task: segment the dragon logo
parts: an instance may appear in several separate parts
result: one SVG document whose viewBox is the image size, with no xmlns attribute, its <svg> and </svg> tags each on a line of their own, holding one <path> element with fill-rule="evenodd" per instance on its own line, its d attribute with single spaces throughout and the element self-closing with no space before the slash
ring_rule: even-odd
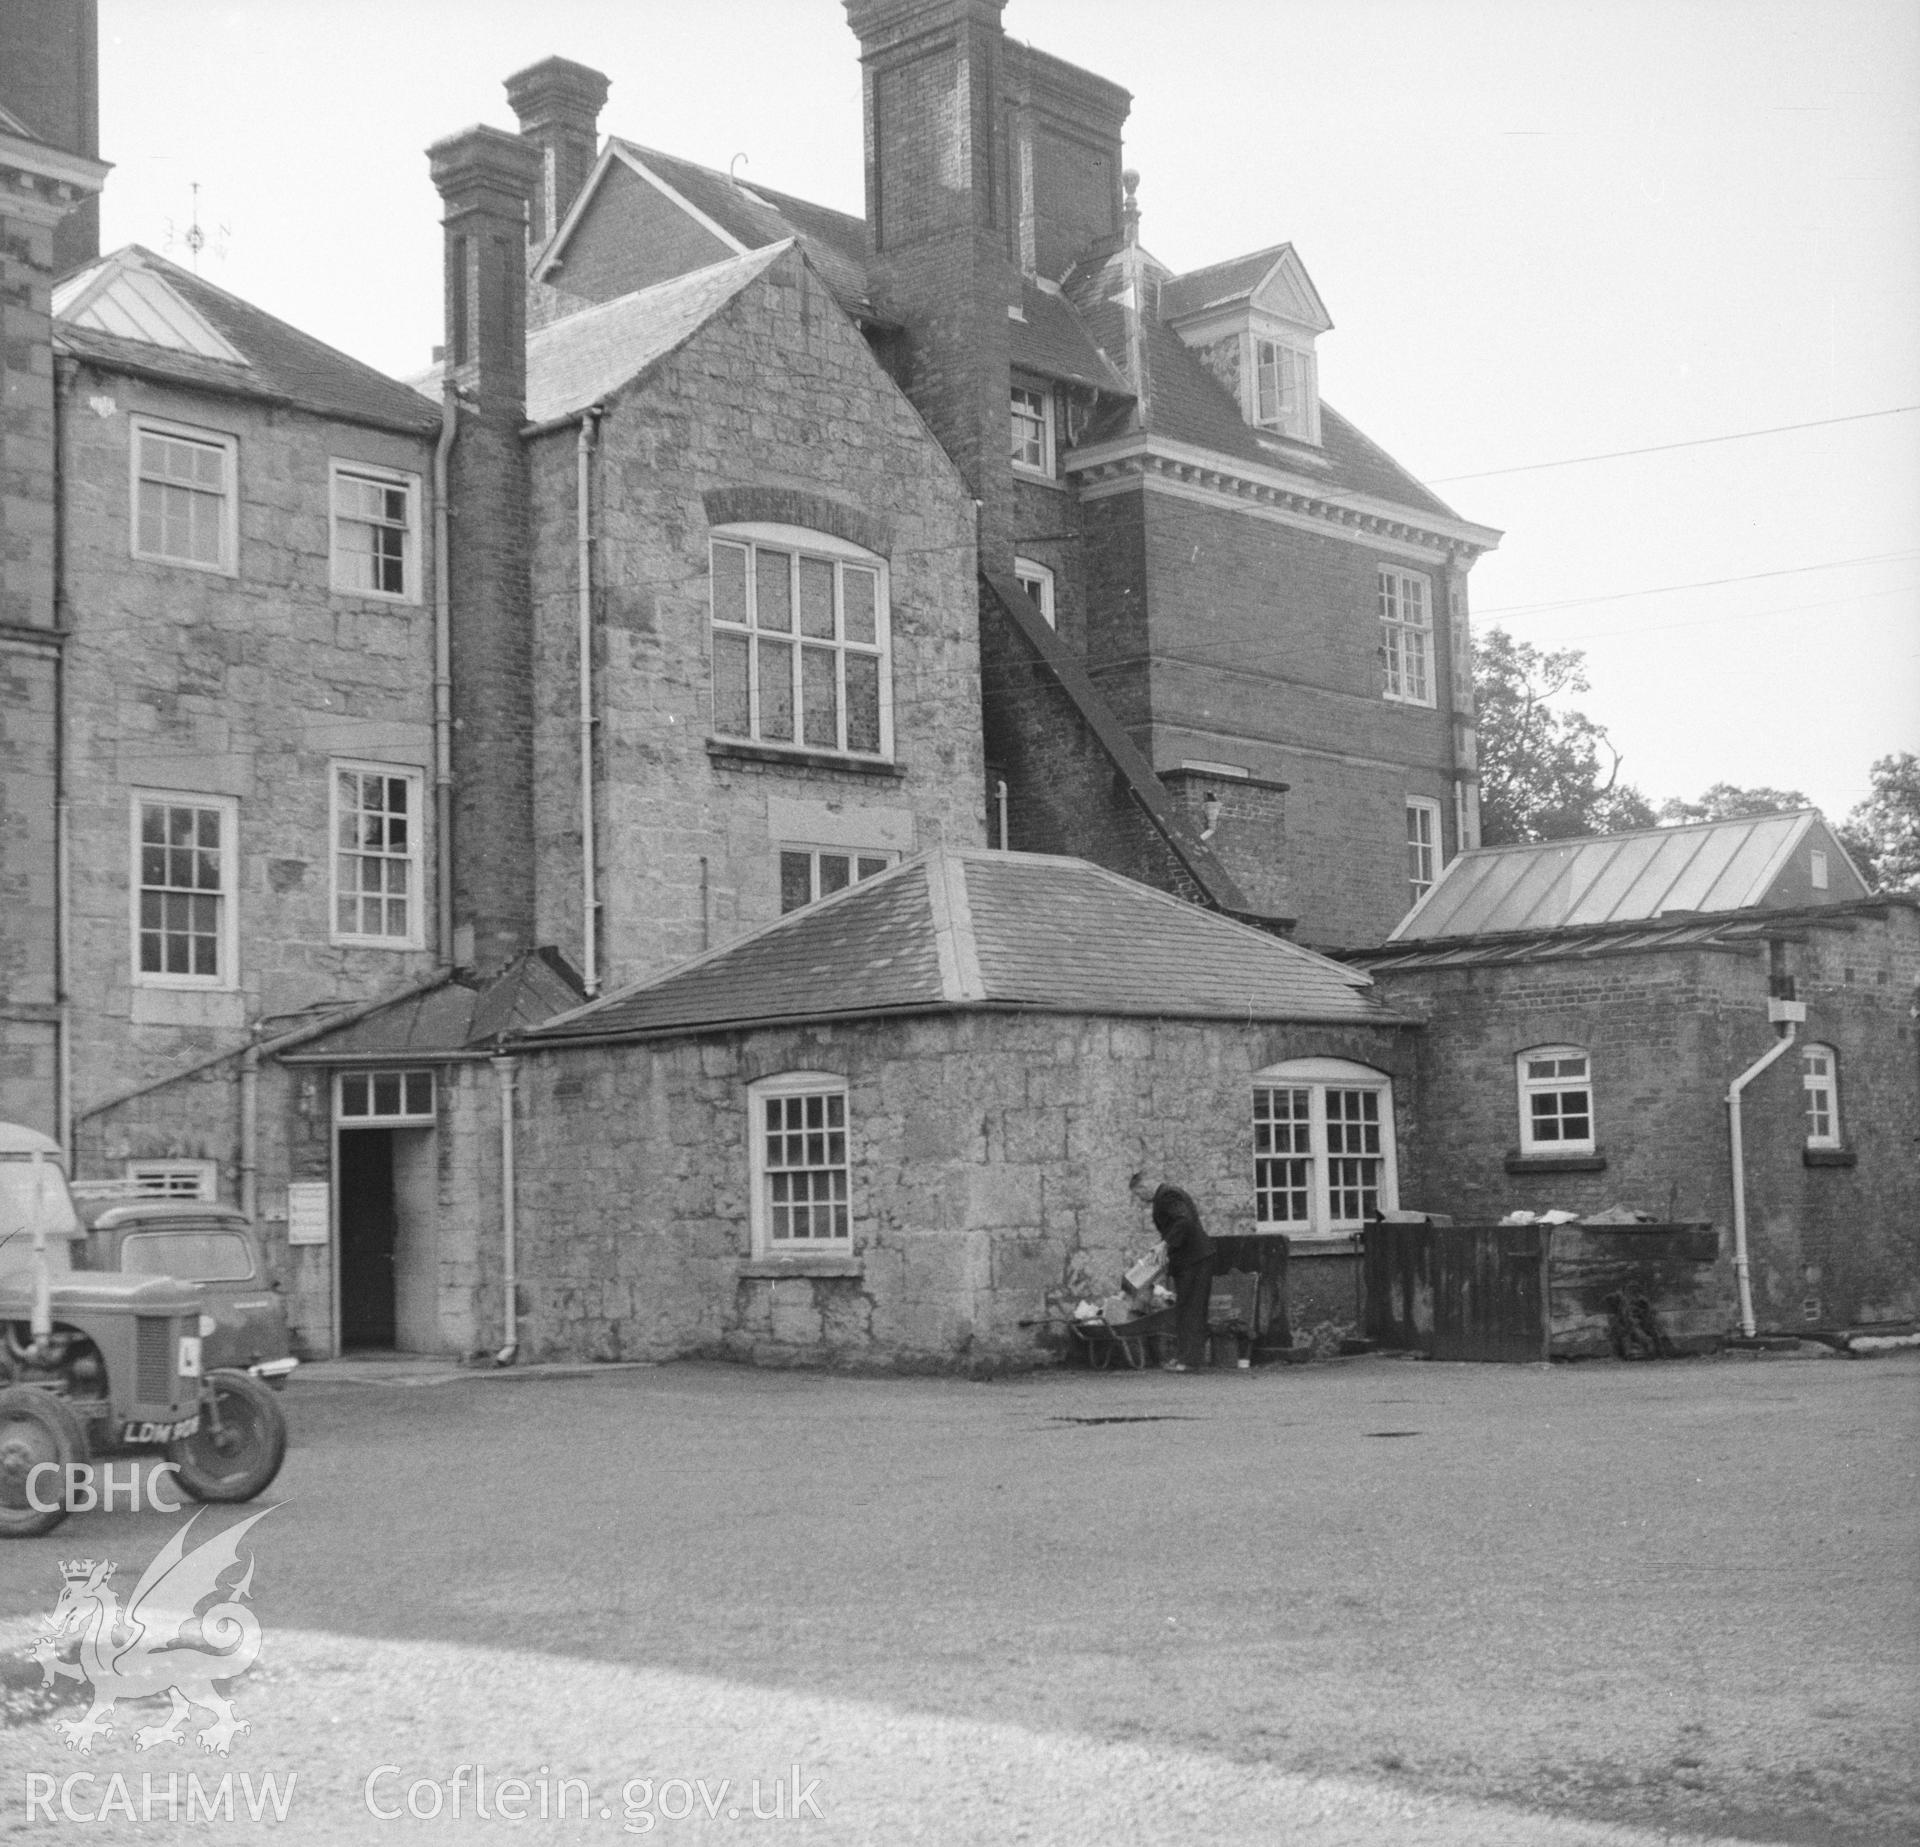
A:
<svg viewBox="0 0 1920 1847">
<path fill-rule="evenodd" d="M 251 1554 L 239 1583 L 223 1587 L 220 1578 L 240 1565 L 240 1540 L 272 1509 L 267 1507 L 186 1551 L 186 1539 L 198 1515 L 179 1528 L 143 1572 L 123 1611 L 109 1580 L 117 1565 L 88 1559 L 63 1562 L 64 1589 L 28 1657 L 40 1663 L 44 1687 L 63 1677 L 90 1683 L 93 1703 L 83 1718 L 58 1721 L 69 1748 L 90 1756 L 93 1739 L 112 1732 L 111 1712 L 117 1701 L 168 1696 L 172 1710 L 165 1723 L 138 1728 L 133 1739 L 139 1750 L 182 1739 L 182 1725 L 195 1705 L 209 1709 L 216 1721 L 196 1735 L 206 1752 L 226 1755 L 234 1735 L 252 1729 L 215 1688 L 215 1681 L 231 1682 L 254 1665 L 262 1643 L 259 1621 L 244 1604 L 254 1574 Z"/>
</svg>

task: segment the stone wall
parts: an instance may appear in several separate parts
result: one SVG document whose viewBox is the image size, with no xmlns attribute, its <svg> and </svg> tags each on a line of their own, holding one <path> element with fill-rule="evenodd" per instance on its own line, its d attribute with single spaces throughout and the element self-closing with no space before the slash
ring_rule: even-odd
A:
<svg viewBox="0 0 1920 1847">
<path fill-rule="evenodd" d="M 426 970 L 432 959 L 432 639 L 430 559 L 422 557 L 417 603 L 336 593 L 329 586 L 329 459 L 367 462 L 418 474 L 422 541 L 430 532 L 431 447 L 424 441 L 77 366 L 62 391 L 68 617 L 67 750 L 72 770 L 74 1105 L 82 1114 L 191 1063 L 241 1046 L 256 1019 L 374 995 Z M 130 801 L 135 788 L 236 798 L 238 965 L 232 987 L 197 990 L 137 986 L 132 979 Z M 329 763 L 336 758 L 396 764 L 420 771 L 421 949 L 395 950 L 334 944 L 330 930 Z M 238 439 L 238 567 L 234 575 L 136 559 L 131 554 L 131 417 L 138 412 Z M 184 1149 L 129 1144 L 128 1152 L 152 1156 Z"/>
<path fill-rule="evenodd" d="M 971 503 L 950 464 L 805 260 L 789 252 L 678 351 L 608 403 L 594 456 L 596 776 L 604 980 L 610 985 L 644 978 L 779 916 L 778 844 L 844 845 L 903 855 L 938 843 L 980 845 L 985 837 Z M 730 744 L 714 737 L 710 663 L 709 542 L 712 525 L 744 518 L 831 529 L 884 555 L 889 572 L 893 754 L 886 762 Z M 579 957 L 581 904 L 575 432 L 569 429 L 535 441 L 536 786 L 541 938 Z"/>
<path fill-rule="evenodd" d="M 1764 947 L 1743 953 L 1678 951 L 1378 974 L 1388 1000 L 1427 1019 L 1421 1054 L 1423 1206 L 1479 1223 L 1518 1208 L 1586 1213 L 1621 1204 L 1663 1220 L 1709 1220 L 1731 1250 L 1731 1193 L 1727 1087 L 1773 1043 L 1766 1015 L 1771 963 Z M 1920 1310 L 1920 1104 L 1912 1007 L 1920 965 L 1920 928 L 1910 907 L 1850 918 L 1839 927 L 1795 928 L 1783 958 L 1809 1013 L 1799 1041 L 1832 1045 L 1838 1056 L 1844 1148 L 1830 1155 L 1806 1148 L 1805 1097 L 1797 1049 L 1749 1085 L 1742 1106 L 1755 1309 L 1762 1326 L 1787 1328 L 1911 1317 Z M 1598 1165 L 1558 1172 L 1509 1172 L 1519 1139 L 1515 1055 L 1549 1042 L 1582 1045 L 1590 1050 Z"/>
<path fill-rule="evenodd" d="M 1253 1230 L 1250 1074 L 1286 1057 L 1322 1055 L 1356 1059 L 1395 1073 L 1397 1121 L 1410 1142 L 1412 1054 L 1409 1031 L 978 1014 L 785 1030 L 528 1055 L 521 1064 L 525 1107 L 517 1160 L 528 1346 L 534 1356 L 647 1357 L 706 1354 L 766 1363 L 983 1370 L 1048 1363 L 1060 1355 L 1060 1335 L 1017 1325 L 1115 1288 L 1125 1260 L 1153 1242 L 1145 1214 L 1126 1194 L 1127 1175 L 1143 1166 L 1157 1168 L 1195 1193 L 1210 1229 L 1227 1236 Z M 750 1250 L 746 1085 L 760 1077 L 796 1070 L 837 1072 L 848 1078 L 855 1275 L 774 1277 Z"/>
</svg>

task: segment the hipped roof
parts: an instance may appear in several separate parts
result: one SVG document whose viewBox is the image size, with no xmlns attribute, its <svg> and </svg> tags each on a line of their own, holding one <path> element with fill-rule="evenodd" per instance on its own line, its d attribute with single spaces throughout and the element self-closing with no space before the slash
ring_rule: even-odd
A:
<svg viewBox="0 0 1920 1847">
<path fill-rule="evenodd" d="M 1368 978 L 1310 951 L 1080 860 L 978 849 L 939 849 L 915 858 L 647 983 L 611 995 L 531 1030 L 523 1044 L 580 1043 L 861 1016 L 979 1010 L 1025 1010 L 1117 1016 L 1392 1025 L 1401 1021 L 1374 997 Z"/>
</svg>

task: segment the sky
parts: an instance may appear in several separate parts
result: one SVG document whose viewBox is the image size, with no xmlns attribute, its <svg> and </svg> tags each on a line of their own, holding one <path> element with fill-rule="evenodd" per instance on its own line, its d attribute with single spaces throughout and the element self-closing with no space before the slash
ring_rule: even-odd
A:
<svg viewBox="0 0 1920 1847">
<path fill-rule="evenodd" d="M 1008 0 L 1007 32 L 1129 87 L 1126 161 L 1141 173 L 1142 242 L 1177 271 L 1290 240 L 1335 321 L 1319 344 L 1322 395 L 1469 519 L 1505 532 L 1470 578 L 1475 621 L 1547 649 L 1583 649 L 1591 688 L 1573 702 L 1611 732 L 1628 780 L 1656 801 L 1722 781 L 1802 790 L 1837 820 L 1866 795 L 1874 758 L 1920 747 L 1920 4 L 1883 0 Z M 556 52 L 605 71 L 613 86 L 600 128 L 843 210 L 862 211 L 860 66 L 836 0 L 100 0 L 104 246 L 139 242 L 186 263 L 197 206 L 203 275 L 387 372 L 417 373 L 440 338 L 439 212 L 423 149 L 474 120 L 513 129 L 502 79 Z"/>
</svg>

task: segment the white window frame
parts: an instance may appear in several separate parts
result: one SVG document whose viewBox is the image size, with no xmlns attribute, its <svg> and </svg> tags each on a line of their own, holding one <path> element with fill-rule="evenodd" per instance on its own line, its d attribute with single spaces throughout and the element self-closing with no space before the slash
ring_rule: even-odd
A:
<svg viewBox="0 0 1920 1847">
<path fill-rule="evenodd" d="M 238 803 L 234 798 L 187 791 L 135 789 L 130 792 L 129 912 L 131 980 L 138 987 L 227 992 L 237 986 Z M 220 818 L 218 855 L 219 885 L 205 888 L 157 886 L 152 890 L 213 896 L 218 905 L 214 938 L 217 969 L 212 975 L 144 969 L 142 949 L 144 880 L 143 858 L 145 809 L 154 806 L 215 812 Z"/>
<path fill-rule="evenodd" d="M 776 865 L 779 879 L 782 915 L 787 915 L 879 875 L 897 863 L 899 856 L 895 850 L 780 841 L 776 847 Z M 786 859 L 789 855 L 808 858 L 809 895 L 805 903 L 788 909 L 786 905 Z M 829 891 L 822 889 L 824 859 L 843 859 L 847 862 L 848 882 Z"/>
<path fill-rule="evenodd" d="M 1516 1054 L 1515 1065 L 1520 1151 L 1525 1156 L 1591 1155 L 1597 1150 L 1596 1099 L 1590 1048 L 1567 1043 L 1535 1046 Z M 1535 1116 L 1533 1099 L 1547 1095 L 1570 1096 L 1584 1093 L 1586 1132 L 1583 1136 L 1540 1137 L 1537 1130 L 1548 1118 Z M 1533 1063 L 1562 1065 L 1580 1060 L 1580 1072 L 1531 1072 Z M 1558 1128 L 1564 1128 L 1568 1113 L 1563 1107 L 1550 1118 Z"/>
<path fill-rule="evenodd" d="M 128 1159 L 123 1162 L 127 1198 L 164 1198 L 212 1201 L 217 1199 L 218 1164 L 214 1161 L 203 1159 L 176 1159 L 154 1160 Z"/>
<path fill-rule="evenodd" d="M 1823 891 L 1830 888 L 1828 855 L 1822 849 L 1811 849 L 1809 856 L 1809 873 L 1811 888 Z"/>
<path fill-rule="evenodd" d="M 1434 885 L 1445 865 L 1441 804 L 1436 800 L 1410 796 L 1405 799 L 1409 886 L 1413 903 L 1418 903 Z"/>
<path fill-rule="evenodd" d="M 1056 472 L 1057 425 L 1054 387 L 1039 379 L 1015 377 L 1011 382 L 1009 402 L 1011 461 L 1015 473 L 1039 479 L 1054 480 Z M 1036 448 L 1040 451 L 1037 460 L 1030 452 Z"/>
<path fill-rule="evenodd" d="M 329 535 L 330 585 L 333 593 L 393 603 L 417 604 L 421 597 L 421 476 L 375 464 L 331 457 L 329 465 Z M 407 494 L 406 519 L 399 529 L 403 533 L 402 587 L 396 592 L 355 584 L 343 580 L 345 557 L 340 542 L 342 520 L 371 523 L 340 507 L 340 485 L 343 479 L 369 482 L 384 488 L 400 488 Z"/>
<path fill-rule="evenodd" d="M 1251 421 L 1259 428 L 1315 445 L 1320 441 L 1316 356 L 1312 349 L 1268 331 L 1256 331 L 1253 337 L 1253 364 L 1251 368 Z M 1268 388 L 1270 377 L 1273 385 L 1271 409 Z"/>
<path fill-rule="evenodd" d="M 1384 695 L 1388 700 L 1431 708 L 1436 705 L 1436 657 L 1431 578 L 1423 573 L 1383 564 L 1376 567 L 1376 591 L 1384 664 Z"/>
<path fill-rule="evenodd" d="M 437 1119 L 438 1078 L 432 1067 L 393 1067 L 350 1068 L 334 1072 L 333 1109 L 335 1125 L 341 1129 L 435 1126 Z M 381 1088 L 391 1080 L 399 1081 L 392 1108 L 381 1109 Z M 359 1103 L 364 1085 L 365 1108 L 348 1106 Z M 421 1105 L 419 1091 L 424 1082 L 426 1102 Z"/>
<path fill-rule="evenodd" d="M 1050 567 L 1025 557 L 1015 557 L 1014 572 L 1016 581 L 1032 600 L 1036 609 L 1049 628 L 1057 628 L 1055 612 L 1055 573 Z"/>
<path fill-rule="evenodd" d="M 237 477 L 238 439 L 232 434 L 141 415 L 130 418 L 129 465 L 130 472 L 129 533 L 131 555 L 136 559 L 229 576 L 237 574 L 238 504 Z M 142 465 L 143 439 L 150 435 L 218 451 L 223 459 L 223 484 L 220 492 L 219 555 L 215 560 L 197 559 L 142 545 L 142 483 L 148 479 Z M 208 492 L 200 488 L 189 488 L 194 492 Z"/>
<path fill-rule="evenodd" d="M 1391 1074 L 1350 1061 L 1316 1056 L 1285 1061 L 1256 1073 L 1252 1081 L 1254 1207 L 1257 1232 L 1285 1233 L 1292 1242 L 1345 1242 L 1365 1226 L 1366 1214 L 1340 1211 L 1341 1197 L 1361 1187 L 1372 1192 L 1379 1212 L 1397 1209 L 1397 1163 Z M 1306 1216 L 1262 1214 L 1262 1205 L 1278 1192 L 1305 1193 Z M 1261 1116 L 1263 1091 L 1270 1111 L 1275 1108 L 1272 1092 L 1306 1093 L 1305 1115 Z M 1345 1146 L 1355 1131 L 1377 1126 L 1377 1148 L 1360 1152 Z M 1364 1177 L 1342 1168 L 1336 1179 L 1335 1162 L 1377 1162 L 1369 1188 Z M 1304 1164 L 1305 1175 L 1279 1175 L 1262 1168 L 1268 1162 L 1295 1161 Z M 1355 1096 L 1372 1098 L 1372 1118 L 1355 1117 Z M 1343 1147 L 1336 1152 L 1330 1145 L 1330 1128 Z M 1262 1148 L 1262 1128 L 1270 1130 L 1267 1147 Z"/>
<path fill-rule="evenodd" d="M 1836 1049 L 1828 1044 L 1812 1042 L 1801 1046 L 1801 1066 L 1807 1128 L 1805 1146 L 1817 1149 L 1837 1149 L 1844 1145 L 1840 1100 L 1839 1061 Z M 1817 1106 L 1815 1098 L 1824 1096 L 1824 1111 Z M 1818 1126 L 1822 1113 L 1827 1121 L 1824 1130 Z M 1823 1060 L 1821 1069 L 1814 1069 L 1814 1059 Z"/>
<path fill-rule="evenodd" d="M 745 523 L 714 528 L 709 543 L 709 648 L 723 639 L 744 639 L 747 650 L 748 727 L 744 732 L 722 729 L 719 705 L 720 671 L 717 658 L 711 658 L 714 736 L 796 753 L 838 755 L 864 762 L 890 761 L 893 754 L 892 670 L 889 571 L 885 560 L 863 548 L 819 531 L 783 525 Z M 805 740 L 804 655 L 809 648 L 832 647 L 836 660 L 836 742 L 832 745 Z M 760 659 L 761 636 L 791 650 L 791 695 L 795 736 L 788 738 L 762 736 Z M 877 660 L 878 750 L 854 749 L 848 741 L 847 661 L 859 657 Z M 834 637 L 806 637 L 800 631 L 798 576 L 801 559 L 828 562 L 834 567 Z M 791 627 L 785 631 L 761 630 L 756 623 L 756 596 L 762 557 L 783 556 L 788 560 Z M 846 586 L 849 569 L 874 574 L 875 638 L 871 643 L 848 638 Z M 745 553 L 744 620 L 723 619 L 718 609 L 715 563 L 722 547 Z"/>
<path fill-rule="evenodd" d="M 819 1255 L 849 1256 L 853 1248 L 852 1130 L 849 1079 L 839 1074 L 798 1070 L 761 1079 L 747 1086 L 750 1218 L 753 1253 L 756 1258 Z M 836 1164 L 826 1160 L 803 1171 L 844 1174 L 841 1197 L 843 1229 L 831 1236 L 777 1237 L 773 1191 L 778 1174 L 788 1170 L 768 1163 L 767 1104 L 817 1098 L 839 1098 L 841 1119 L 837 1131 L 825 1123 L 817 1131 L 802 1127 L 792 1134 L 840 1135 L 843 1159 Z"/>
<path fill-rule="evenodd" d="M 416 951 L 425 945 L 424 771 L 416 767 L 338 758 L 329 763 L 328 784 L 329 940 L 337 945 Z M 343 859 L 364 857 L 360 852 L 349 853 L 342 840 L 343 821 L 341 779 L 343 774 L 404 780 L 408 789 L 408 849 L 404 855 L 381 852 L 376 856 L 383 861 L 399 861 L 407 864 L 408 929 L 401 936 L 343 929 L 340 924 Z"/>
</svg>

